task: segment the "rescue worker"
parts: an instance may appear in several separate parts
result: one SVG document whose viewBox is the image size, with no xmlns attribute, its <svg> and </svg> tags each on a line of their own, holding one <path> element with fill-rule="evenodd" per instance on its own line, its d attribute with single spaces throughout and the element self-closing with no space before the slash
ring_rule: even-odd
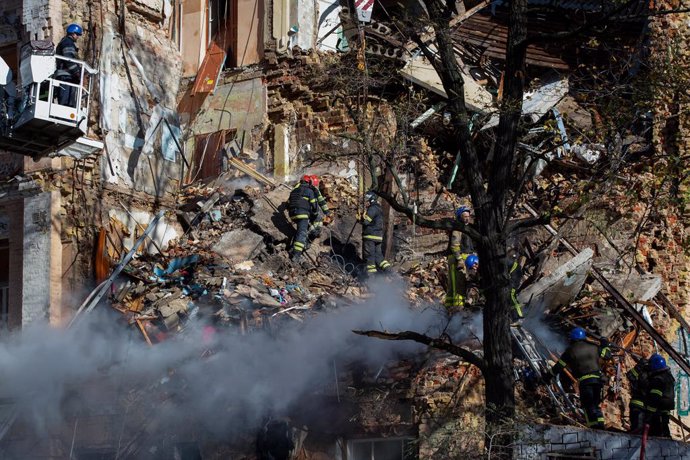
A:
<svg viewBox="0 0 690 460">
<path fill-rule="evenodd" d="M 447 251 L 448 273 L 448 283 L 444 304 L 447 308 L 462 307 L 464 303 L 465 287 L 462 278 L 464 278 L 464 273 L 462 273 L 462 264 L 470 254 L 474 252 L 474 245 L 472 239 L 467 235 L 457 230 L 452 230 L 450 233 Z M 455 213 L 455 219 L 460 222 L 466 225 L 470 225 L 470 211 L 466 206 L 460 206 Z"/>
<path fill-rule="evenodd" d="M 585 330 L 576 326 L 570 333 L 569 337 L 571 342 L 558 361 L 544 377 L 546 383 L 550 382 L 551 378 L 567 367 L 578 382 L 581 405 L 585 412 L 586 425 L 590 428 L 603 429 L 605 420 L 600 406 L 602 398 L 602 374 L 599 359 L 611 359 L 611 354 L 608 343 L 604 342 L 599 346 L 586 340 L 587 336 Z"/>
<path fill-rule="evenodd" d="M 288 209 L 291 220 L 295 223 L 297 228 L 290 253 L 291 260 L 295 262 L 299 262 L 304 251 L 308 236 L 310 217 L 316 214 L 317 210 L 317 199 L 313 188 L 311 184 L 311 175 L 304 175 L 291 192 L 288 199 Z"/>
<path fill-rule="evenodd" d="M 313 188 L 316 199 L 317 206 L 314 214 L 310 215 L 308 235 L 308 243 L 320 236 L 323 223 L 323 218 L 330 215 L 330 211 L 326 200 L 321 193 L 319 187 L 320 181 L 317 175 L 310 175 L 310 183 Z M 321 212 L 318 212 L 320 208 Z"/>
<path fill-rule="evenodd" d="M 479 285 L 479 260 L 478 256 L 474 254 L 470 254 L 465 260 L 465 273 L 462 273 L 462 277 L 459 284 L 461 289 L 465 289 L 462 292 L 464 299 L 464 306 L 480 306 L 485 304 L 485 299 L 480 290 Z"/>
<path fill-rule="evenodd" d="M 460 266 L 455 265 L 455 261 L 449 257 L 449 264 L 453 262 L 452 270 L 449 270 L 448 286 L 446 296 L 444 302 L 444 306 L 448 308 L 460 308 L 468 304 L 476 304 L 479 296 L 478 281 L 479 258 L 475 255 L 470 253 L 464 260 L 464 271 L 461 262 Z"/>
<path fill-rule="evenodd" d="M 645 359 L 640 359 L 633 368 L 628 371 L 626 375 L 630 383 L 631 397 L 629 404 L 629 415 L 630 425 L 629 432 L 637 434 L 641 433 L 644 426 L 645 414 L 645 407 L 644 400 L 647 392 L 649 373 L 649 361 Z"/>
<path fill-rule="evenodd" d="M 364 196 L 366 211 L 361 219 L 363 230 L 363 255 L 366 262 L 367 274 L 371 275 L 379 271 L 384 272 L 390 267 L 390 263 L 385 259 L 382 251 L 383 233 L 383 212 L 381 206 L 377 203 L 378 197 L 374 191 L 368 191 Z"/>
<path fill-rule="evenodd" d="M 649 435 L 654 436 L 671 438 L 669 427 L 670 411 L 674 408 L 675 400 L 675 380 L 664 358 L 660 355 L 655 353 L 650 356 L 649 361 L 649 375 L 647 389 L 644 400 L 645 408 L 645 423 L 649 425 Z"/>
<path fill-rule="evenodd" d="M 77 24 L 70 24 L 66 30 L 66 35 L 59 43 L 56 49 L 56 54 L 68 58 L 77 59 L 78 49 L 76 43 L 77 39 L 84 33 L 82 27 Z M 80 84 L 81 70 L 81 66 L 77 63 L 57 58 L 56 65 L 55 79 L 69 83 L 76 84 Z M 69 85 L 61 85 L 57 95 L 59 104 L 72 107 L 76 107 L 76 103 L 77 87 Z"/>
</svg>

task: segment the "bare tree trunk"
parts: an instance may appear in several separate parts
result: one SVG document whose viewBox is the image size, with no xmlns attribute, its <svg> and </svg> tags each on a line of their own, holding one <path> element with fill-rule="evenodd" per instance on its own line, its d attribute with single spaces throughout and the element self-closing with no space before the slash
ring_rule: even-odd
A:
<svg viewBox="0 0 690 460">
<path fill-rule="evenodd" d="M 510 329 L 511 315 L 510 286 L 506 261 L 508 235 L 506 228 L 506 206 L 512 182 L 511 173 L 521 114 L 525 75 L 526 41 L 525 14 L 528 0 L 512 0 L 511 5 L 508 46 L 506 54 L 505 88 L 498 129 L 498 150 L 486 181 L 469 129 L 469 118 L 464 99 L 464 82 L 456 58 L 448 28 L 448 12 L 440 0 L 428 0 L 427 5 L 435 30 L 440 60 L 436 65 L 447 95 L 463 167 L 475 210 L 481 238 L 477 243 L 480 261 L 481 287 L 487 297 L 484 312 L 484 359 L 486 363 L 485 382 L 487 446 L 491 445 L 491 458 L 512 458 L 513 425 L 515 410 L 512 364 L 512 347 Z"/>
</svg>

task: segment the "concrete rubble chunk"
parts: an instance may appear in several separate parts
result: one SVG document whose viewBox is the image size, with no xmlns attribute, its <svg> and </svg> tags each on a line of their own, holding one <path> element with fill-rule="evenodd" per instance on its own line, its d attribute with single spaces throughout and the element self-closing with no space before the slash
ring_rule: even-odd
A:
<svg viewBox="0 0 690 460">
<path fill-rule="evenodd" d="M 524 289 L 518 297 L 522 304 L 541 311 L 545 308 L 553 309 L 558 306 L 570 303 L 577 295 L 583 286 L 592 263 L 593 251 L 587 248 L 567 262 L 561 265 L 549 275 Z"/>
<path fill-rule="evenodd" d="M 213 251 L 225 257 L 234 261 L 240 262 L 251 258 L 262 243 L 263 237 L 247 229 L 235 229 L 223 234 L 219 241 L 212 247 Z"/>
<path fill-rule="evenodd" d="M 636 272 L 625 272 L 621 273 L 607 273 L 605 275 L 608 280 L 622 295 L 632 303 L 639 302 L 646 302 L 652 300 L 662 288 L 662 276 L 653 274 L 640 274 Z M 594 288 L 603 291 L 598 284 L 594 284 Z"/>
<path fill-rule="evenodd" d="M 294 227 L 288 217 L 286 202 L 289 196 L 291 189 L 284 187 L 279 187 L 274 190 L 260 196 L 255 199 L 253 203 L 251 220 L 262 234 L 269 236 L 275 242 L 284 242 L 291 236 L 294 231 Z M 277 209 L 273 208 L 274 205 Z"/>
</svg>

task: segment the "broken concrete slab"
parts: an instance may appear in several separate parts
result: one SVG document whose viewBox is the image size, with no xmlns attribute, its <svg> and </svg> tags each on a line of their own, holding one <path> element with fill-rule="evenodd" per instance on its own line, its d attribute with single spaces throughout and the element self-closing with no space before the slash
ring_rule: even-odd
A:
<svg viewBox="0 0 690 460">
<path fill-rule="evenodd" d="M 593 124 L 592 116 L 590 112 L 579 104 L 572 96 L 566 95 L 555 107 L 567 120 L 571 124 L 579 130 L 584 132 L 592 128 Z"/>
<path fill-rule="evenodd" d="M 564 97 L 568 93 L 569 85 L 567 77 L 549 82 L 535 89 L 525 92 L 523 99 L 522 113 L 523 117 L 528 117 L 534 124 L 540 119 Z M 480 130 L 485 130 L 498 126 L 499 120 L 499 114 L 495 113 L 491 118 Z"/>
<path fill-rule="evenodd" d="M 427 89 L 443 97 L 447 97 L 440 78 L 433 66 L 424 56 L 418 56 L 409 60 L 405 67 L 400 70 L 400 74 L 406 79 Z M 476 82 L 468 72 L 462 71 L 464 82 L 465 104 L 469 110 L 481 113 L 487 113 L 494 109 L 493 95 L 483 86 Z M 462 69 L 462 63 L 458 60 Z"/>
<path fill-rule="evenodd" d="M 589 247 L 560 266 L 549 275 L 524 289 L 518 296 L 519 301 L 531 309 L 542 311 L 547 307 L 552 310 L 559 306 L 568 304 L 575 298 L 583 286 L 592 263 L 593 251 Z"/>
<path fill-rule="evenodd" d="M 286 187 L 277 187 L 277 188 L 256 198 L 253 203 L 251 221 L 256 226 L 256 230 L 262 234 L 267 236 L 275 243 L 285 242 L 291 237 L 295 230 L 293 225 L 288 218 L 287 207 L 287 200 L 291 190 Z"/>
<path fill-rule="evenodd" d="M 221 238 L 212 248 L 213 251 L 227 258 L 238 262 L 247 260 L 252 258 L 256 251 L 263 241 L 263 237 L 252 231 L 247 229 L 237 229 L 224 233 Z"/>
<path fill-rule="evenodd" d="M 605 273 L 607 280 L 628 300 L 632 303 L 650 301 L 656 296 L 661 289 L 663 284 L 661 275 L 649 274 L 640 274 L 636 272 L 625 272 L 623 273 Z M 599 284 L 595 284 L 593 289 L 605 292 Z"/>
</svg>

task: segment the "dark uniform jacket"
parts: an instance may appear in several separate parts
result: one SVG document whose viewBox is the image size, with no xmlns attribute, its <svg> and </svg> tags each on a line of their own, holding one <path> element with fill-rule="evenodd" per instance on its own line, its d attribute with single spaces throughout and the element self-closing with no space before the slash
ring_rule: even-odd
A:
<svg viewBox="0 0 690 460">
<path fill-rule="evenodd" d="M 289 213 L 292 220 L 307 219 L 317 212 L 317 201 L 313 187 L 309 184 L 301 180 L 293 189 L 289 195 L 288 202 Z"/>
<path fill-rule="evenodd" d="M 55 73 L 55 77 L 64 80 L 78 81 L 80 77 L 80 66 L 76 63 L 57 59 L 57 68 Z M 74 40 L 70 36 L 65 36 L 59 43 L 56 49 L 56 54 L 65 57 L 77 59 L 78 49 Z"/>
<path fill-rule="evenodd" d="M 662 411 L 669 411 L 675 408 L 675 380 L 671 373 L 670 369 L 666 369 L 657 371 L 652 371 L 649 375 L 647 396 L 645 399 L 645 404 L 647 411 L 651 412 Z"/>
<path fill-rule="evenodd" d="M 319 188 L 314 186 L 315 195 L 316 197 L 318 206 L 324 214 L 326 216 L 329 212 L 329 208 L 326 200 L 322 194 Z"/>
<path fill-rule="evenodd" d="M 644 407 L 644 403 L 645 395 L 647 394 L 649 374 L 649 364 L 647 360 L 641 360 L 636 364 L 634 368 L 628 371 L 626 375 L 630 383 L 631 395 L 631 404 L 641 407 Z"/>
<path fill-rule="evenodd" d="M 594 344 L 581 340 L 571 342 L 571 343 L 554 366 L 551 372 L 555 375 L 567 367 L 573 375 L 579 382 L 583 382 L 587 380 L 600 379 L 601 375 L 601 368 L 599 362 L 599 358 L 606 358 L 610 357 L 610 350 L 606 347 L 601 348 Z"/>
<path fill-rule="evenodd" d="M 377 203 L 371 203 L 362 219 L 363 231 L 363 238 L 378 241 L 382 241 L 383 233 L 383 212 L 381 206 Z"/>
</svg>

